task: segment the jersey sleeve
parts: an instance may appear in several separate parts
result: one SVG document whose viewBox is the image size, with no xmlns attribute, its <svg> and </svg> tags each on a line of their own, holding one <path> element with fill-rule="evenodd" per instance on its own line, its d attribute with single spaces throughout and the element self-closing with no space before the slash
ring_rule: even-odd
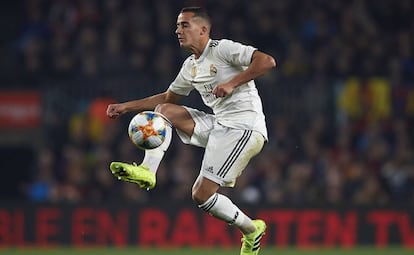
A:
<svg viewBox="0 0 414 255">
<path fill-rule="evenodd" d="M 184 63 L 180 71 L 173 82 L 170 84 L 169 89 L 170 90 L 175 93 L 179 95 L 186 96 L 188 96 L 190 93 L 194 88 L 192 85 L 190 80 L 186 79 L 184 74 L 185 70 L 185 65 Z"/>
<path fill-rule="evenodd" d="M 221 40 L 218 46 L 218 52 L 217 50 L 218 57 L 219 57 L 225 61 L 234 65 L 243 66 L 248 66 L 251 62 L 252 57 L 253 53 L 257 50 L 257 48 L 229 40 L 225 39 Z"/>
</svg>

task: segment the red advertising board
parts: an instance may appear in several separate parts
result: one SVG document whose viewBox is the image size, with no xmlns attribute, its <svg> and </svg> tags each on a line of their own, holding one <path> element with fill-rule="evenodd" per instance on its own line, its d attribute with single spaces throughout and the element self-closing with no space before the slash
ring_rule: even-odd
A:
<svg viewBox="0 0 414 255">
<path fill-rule="evenodd" d="M 102 246 L 111 245 L 119 247 L 130 246 L 182 247 L 187 246 L 199 247 L 214 246 L 227 247 L 239 245 L 241 236 L 237 229 L 222 222 L 196 208 L 185 206 L 138 207 L 112 206 L 71 206 L 53 205 L 49 206 L 31 205 L 12 205 L 8 206 L 2 205 L 0 209 L 0 247 L 23 246 L 51 246 L 62 245 L 87 246 Z M 267 233 L 264 237 L 263 242 L 266 246 L 273 246 L 277 247 L 294 246 L 305 248 L 314 247 L 336 247 L 350 248 L 360 245 L 373 245 L 379 247 L 393 245 L 414 248 L 414 214 L 412 210 L 402 209 L 353 208 L 349 209 L 303 208 L 256 208 L 251 215 L 264 219 L 268 225 Z"/>
<path fill-rule="evenodd" d="M 38 126 L 40 122 L 41 112 L 41 98 L 40 93 L 36 91 L 16 90 L 4 90 L 0 92 L 0 128 L 33 128 Z"/>
</svg>

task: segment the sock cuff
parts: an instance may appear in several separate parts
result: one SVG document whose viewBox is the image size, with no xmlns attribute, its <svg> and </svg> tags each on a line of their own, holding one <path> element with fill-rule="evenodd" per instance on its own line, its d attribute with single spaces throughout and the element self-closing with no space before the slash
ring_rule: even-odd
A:
<svg viewBox="0 0 414 255">
<path fill-rule="evenodd" d="M 218 199 L 218 193 L 214 193 L 210 198 L 208 198 L 206 202 L 198 206 L 201 209 L 206 212 L 209 212 L 211 209 L 216 203 Z"/>
</svg>

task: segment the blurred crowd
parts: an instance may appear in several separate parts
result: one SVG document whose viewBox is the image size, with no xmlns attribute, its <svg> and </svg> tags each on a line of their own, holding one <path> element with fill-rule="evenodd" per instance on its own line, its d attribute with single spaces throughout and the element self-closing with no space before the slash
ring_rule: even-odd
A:
<svg viewBox="0 0 414 255">
<path fill-rule="evenodd" d="M 270 138 L 262 152 L 251 163 L 239 179 L 235 189 L 222 189 L 236 201 L 251 203 L 309 205 L 388 205 L 394 203 L 414 203 L 414 2 L 410 0 L 356 0 L 352 1 L 330 0 L 190 1 L 98 0 L 26 0 L 24 22 L 16 42 L 19 75 L 15 80 L 21 87 L 39 89 L 44 97 L 44 120 L 42 126 L 42 142 L 37 151 L 37 159 L 32 171 L 32 181 L 24 184 L 23 192 L 28 200 L 58 202 L 119 201 L 143 203 L 156 200 L 191 201 L 191 186 L 198 174 L 203 150 L 182 144 L 176 135 L 157 174 L 157 187 L 151 192 L 142 191 L 136 185 L 118 182 L 109 172 L 110 161 L 141 162 L 144 153 L 132 145 L 126 131 L 131 114 L 116 120 L 109 120 L 104 114 L 108 103 L 139 98 L 163 91 L 174 78 L 188 52 L 179 48 L 174 32 L 176 16 L 183 6 L 201 4 L 207 8 L 213 20 L 212 38 L 227 38 L 253 45 L 275 57 L 278 62 L 277 70 L 257 80 L 257 86 L 263 98 Z M 202 107 L 196 94 L 184 102 L 194 107 Z"/>
</svg>

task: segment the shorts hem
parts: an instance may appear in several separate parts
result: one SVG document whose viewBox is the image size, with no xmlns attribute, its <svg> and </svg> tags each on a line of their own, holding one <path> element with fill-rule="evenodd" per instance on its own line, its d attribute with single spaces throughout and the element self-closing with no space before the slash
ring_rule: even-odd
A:
<svg viewBox="0 0 414 255">
<path fill-rule="evenodd" d="M 221 178 L 215 175 L 205 171 L 201 171 L 201 176 L 202 176 L 218 184 L 219 186 L 224 187 L 234 187 L 235 185 L 235 181 L 230 182 L 226 182 Z"/>
</svg>

